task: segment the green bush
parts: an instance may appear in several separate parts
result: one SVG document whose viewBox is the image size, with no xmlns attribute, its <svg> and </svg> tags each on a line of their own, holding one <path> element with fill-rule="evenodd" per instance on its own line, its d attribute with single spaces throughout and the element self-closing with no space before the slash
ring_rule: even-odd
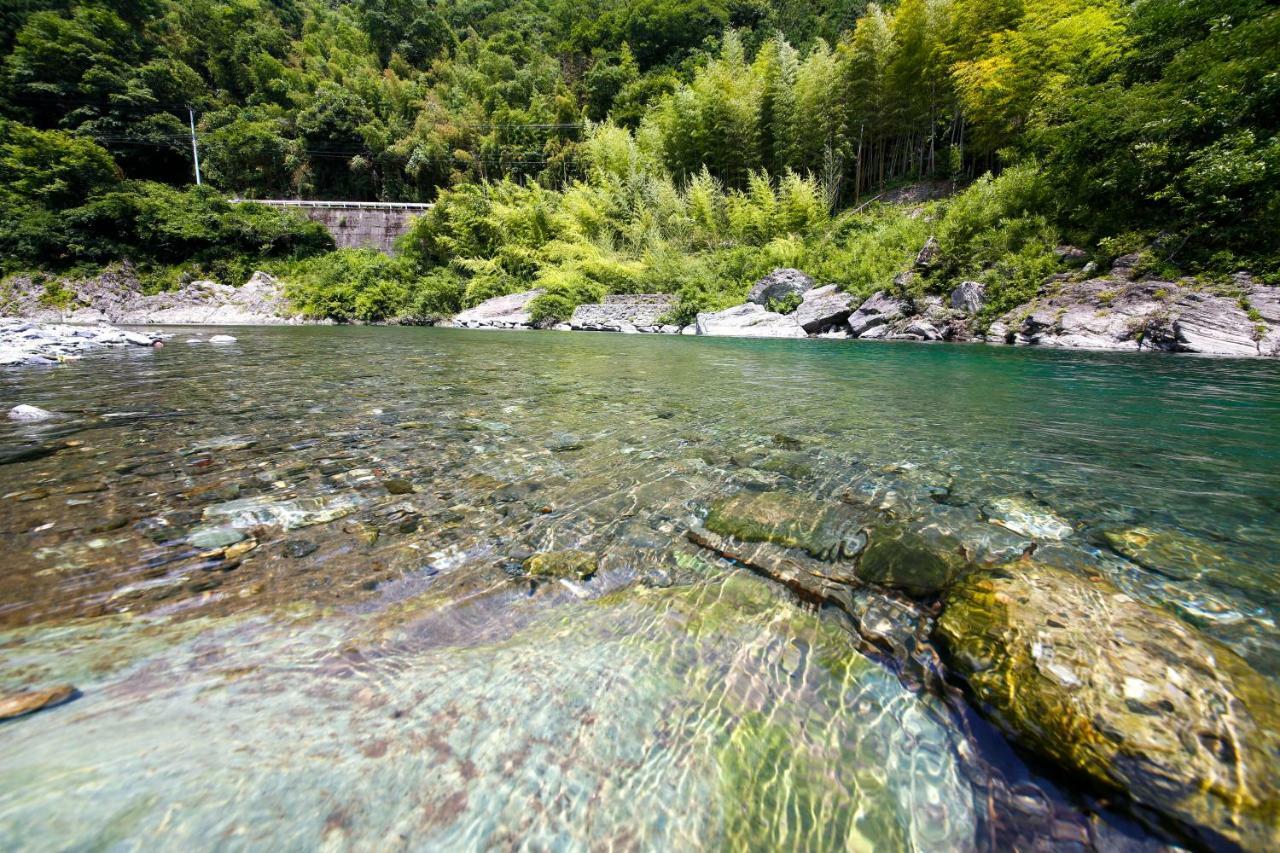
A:
<svg viewBox="0 0 1280 853">
<path fill-rule="evenodd" d="M 343 249 L 297 264 L 288 275 L 284 292 L 304 315 L 343 321 L 376 322 L 398 317 L 410 302 L 411 292 L 412 268 L 406 260 L 387 256 L 373 249 Z"/>
<path fill-rule="evenodd" d="M 436 267 L 412 283 L 406 316 L 420 322 L 432 322 L 446 318 L 462 310 L 465 286 L 460 274 L 446 267 Z"/>
</svg>

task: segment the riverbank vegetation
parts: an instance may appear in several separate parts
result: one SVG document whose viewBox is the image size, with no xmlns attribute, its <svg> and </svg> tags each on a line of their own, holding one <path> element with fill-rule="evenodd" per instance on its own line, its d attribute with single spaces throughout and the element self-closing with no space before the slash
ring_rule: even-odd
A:
<svg viewBox="0 0 1280 853">
<path fill-rule="evenodd" d="M 501 293 L 543 287 L 535 312 L 548 321 L 608 292 L 678 292 L 682 315 L 739 302 L 750 282 L 777 266 L 793 266 L 861 293 L 888 286 L 927 234 L 938 236 L 943 262 L 911 287 L 940 290 L 965 277 L 986 282 L 990 312 L 1018 304 L 1056 267 L 1052 249 L 1060 241 L 1082 246 L 1100 261 L 1138 249 L 1150 268 L 1213 277 L 1245 267 L 1267 277 L 1280 271 L 1280 11 L 1259 0 L 968 0 L 810 3 L 704 0 L 537 0 L 498 5 L 462 0 L 397 2 L 28 0 L 0 20 L 0 248 L 4 268 L 67 271 L 127 258 L 149 273 L 156 288 L 200 274 L 237 284 L 254 265 L 282 271 L 303 311 L 346 319 L 429 318 Z M 393 259 L 333 249 L 318 227 L 262 206 L 226 204 L 225 196 L 437 201 Z M 914 182 L 956 190 L 947 200 L 886 204 L 891 188 Z M 188 106 L 195 111 L 206 187 L 193 189 Z"/>
</svg>

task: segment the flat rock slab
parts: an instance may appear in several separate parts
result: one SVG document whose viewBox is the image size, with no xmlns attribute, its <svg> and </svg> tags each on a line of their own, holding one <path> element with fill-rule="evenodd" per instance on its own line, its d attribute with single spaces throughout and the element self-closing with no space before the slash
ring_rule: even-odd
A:
<svg viewBox="0 0 1280 853">
<path fill-rule="evenodd" d="M 937 630 L 955 672 L 964 678 L 987 715 L 1023 745 L 1105 787 L 1123 790 L 1137 802 L 1184 823 L 1207 846 L 1238 845 L 1248 849 L 1276 849 L 1280 842 L 1280 691 L 1230 650 L 1162 610 L 1140 603 L 1100 578 L 1089 578 L 1027 560 L 961 579 L 947 592 Z"/>
<path fill-rule="evenodd" d="M 532 322 L 530 311 L 530 303 L 545 292 L 542 288 L 496 297 L 485 301 L 456 315 L 449 325 L 466 328 L 514 328 L 529 327 Z"/>
<path fill-rule="evenodd" d="M 722 311 L 697 314 L 696 333 L 700 335 L 719 336 L 788 338 L 803 338 L 808 336 L 793 315 L 784 315 L 766 310 L 763 306 L 753 303 L 747 303 Z"/>
</svg>

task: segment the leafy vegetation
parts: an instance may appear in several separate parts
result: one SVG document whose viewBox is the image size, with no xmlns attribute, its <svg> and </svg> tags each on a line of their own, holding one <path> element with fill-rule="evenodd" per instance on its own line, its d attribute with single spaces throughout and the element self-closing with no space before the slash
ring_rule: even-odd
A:
<svg viewBox="0 0 1280 853">
<path fill-rule="evenodd" d="M 547 323 L 608 292 L 677 292 L 680 317 L 739 301 L 752 280 L 783 264 L 863 293 L 886 286 L 929 232 L 939 237 L 943 263 L 912 287 L 940 290 L 963 278 L 982 280 L 994 310 L 1015 306 L 1057 267 L 1051 248 L 1062 240 L 1087 247 L 1099 261 L 1138 250 L 1152 272 L 1220 275 L 1245 266 L 1264 276 L 1280 272 L 1280 11 L 1265 0 L 903 0 L 882 5 L 854 0 L 522 0 L 501 4 L 460 0 L 24 0 L 0 15 L 0 267 L 57 270 L 129 258 L 161 286 L 199 273 L 237 284 L 254 265 L 285 270 L 304 310 L 344 319 L 427 319 L 502 293 L 542 286 L 534 314 Z M 314 225 L 262 206 L 227 204 L 226 196 L 436 201 L 394 260 L 340 251 Z M 948 200 L 901 209 L 876 202 L 888 188 L 922 178 L 968 187 Z M 207 186 L 193 189 L 188 106 L 195 113 Z"/>
</svg>

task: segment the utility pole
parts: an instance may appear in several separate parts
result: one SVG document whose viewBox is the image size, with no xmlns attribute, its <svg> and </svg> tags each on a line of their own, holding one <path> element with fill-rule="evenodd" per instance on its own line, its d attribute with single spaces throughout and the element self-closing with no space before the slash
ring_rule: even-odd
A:
<svg viewBox="0 0 1280 853">
<path fill-rule="evenodd" d="M 196 185 L 201 186 L 201 174 L 194 119 L 194 108 L 188 107 L 189 113 L 195 175 Z"/>
</svg>

